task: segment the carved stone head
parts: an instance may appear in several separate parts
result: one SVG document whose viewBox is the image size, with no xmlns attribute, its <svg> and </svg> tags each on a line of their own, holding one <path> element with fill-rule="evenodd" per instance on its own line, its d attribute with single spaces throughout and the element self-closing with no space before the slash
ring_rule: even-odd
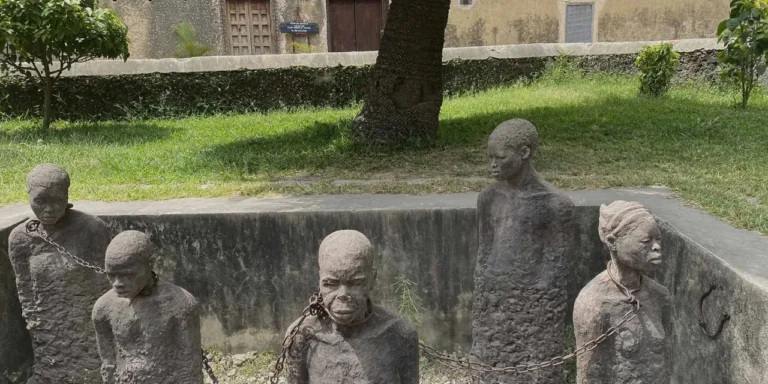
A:
<svg viewBox="0 0 768 384">
<path fill-rule="evenodd" d="M 376 272 L 373 266 L 374 262 L 373 246 L 367 237 L 358 231 L 350 230 L 341 230 L 328 235 L 320 245 L 318 258 L 319 264 L 320 286 L 320 292 L 331 319 L 338 324 L 345 325 L 350 325 L 362 322 L 365 318 L 370 304 L 370 295 L 373 288 L 376 276 Z"/>
<path fill-rule="evenodd" d="M 661 246 L 661 234 L 655 219 L 649 211 L 637 202 L 615 201 L 609 205 L 601 205 L 599 221 L 599 235 L 602 241 L 608 246 L 613 261 L 641 272 L 650 272 L 656 269 L 662 261 Z"/>
<path fill-rule="evenodd" d="M 119 297 L 128 298 L 134 298 L 146 288 L 151 287 L 154 282 L 152 272 L 152 260 L 154 248 L 147 235 L 138 231 L 129 230 L 118 234 L 111 242 L 106 250 L 105 269 L 114 291 Z"/>
<path fill-rule="evenodd" d="M 501 123 L 492 133 L 489 138 L 488 145 L 488 152 L 490 160 L 491 173 L 494 178 L 500 181 L 513 179 L 521 173 L 525 167 L 529 165 L 535 153 L 539 143 L 539 136 L 537 130 L 533 124 L 526 120 L 520 119 L 513 119 Z"/>
<path fill-rule="evenodd" d="M 59 222 L 65 215 L 68 208 L 68 191 L 70 184 L 70 178 L 67 172 L 62 168 L 55 164 L 44 163 L 36 166 L 27 176 L 27 190 L 30 206 L 37 219 L 44 224 L 50 225 Z"/>
</svg>

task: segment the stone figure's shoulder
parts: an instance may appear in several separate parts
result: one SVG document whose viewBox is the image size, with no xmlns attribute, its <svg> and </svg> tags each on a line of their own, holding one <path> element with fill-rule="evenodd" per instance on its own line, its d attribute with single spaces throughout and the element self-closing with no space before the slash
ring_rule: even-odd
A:
<svg viewBox="0 0 768 384">
<path fill-rule="evenodd" d="M 94 305 L 92 311 L 92 320 L 95 321 L 104 320 L 108 320 L 110 312 L 114 309 L 118 303 L 115 301 L 119 299 L 114 290 L 110 289 L 99 298 Z"/>
<path fill-rule="evenodd" d="M 598 310 L 603 298 L 613 288 L 613 284 L 605 270 L 592 279 L 580 292 L 577 297 L 574 306 L 574 314 L 578 308 L 592 308 Z"/>
<path fill-rule="evenodd" d="M 375 305 L 374 310 L 381 319 L 379 323 L 384 327 L 383 331 L 393 335 L 397 335 L 401 339 L 405 341 L 412 340 L 417 340 L 418 338 L 416 327 L 409 321 L 400 315 L 390 311 L 382 306 Z"/>
<path fill-rule="evenodd" d="M 552 187 L 543 186 L 542 189 L 535 191 L 527 196 L 527 199 L 539 201 L 552 210 L 559 211 L 572 210 L 575 206 L 572 200 L 567 195 Z"/>
<path fill-rule="evenodd" d="M 643 276 L 643 284 L 645 284 L 650 294 L 654 298 L 658 298 L 666 302 L 671 302 L 671 295 L 668 289 L 663 285 L 651 278 L 647 276 Z"/>
<path fill-rule="evenodd" d="M 179 312 L 184 314 L 197 313 L 199 310 L 199 306 L 197 301 L 193 295 L 183 288 L 168 282 L 160 281 L 157 286 L 161 290 L 160 294 L 169 298 L 169 304 L 176 307 Z"/>
<path fill-rule="evenodd" d="M 316 316 L 309 316 L 301 323 L 301 318 L 295 320 L 288 328 L 286 332 L 286 335 L 290 334 L 297 326 L 300 326 L 298 333 L 309 332 L 315 332 L 323 330 L 326 326 L 326 323 L 322 321 Z"/>
<path fill-rule="evenodd" d="M 96 216 L 74 209 L 69 209 L 67 214 L 72 222 L 77 224 L 81 228 L 87 231 L 88 235 L 97 235 L 101 236 L 110 234 L 108 225 L 101 219 Z"/>
<path fill-rule="evenodd" d="M 10 251 L 11 249 L 13 254 L 25 249 L 31 243 L 33 239 L 32 235 L 26 232 L 26 224 L 32 219 L 28 219 L 14 228 L 9 235 L 8 241 Z"/>
<path fill-rule="evenodd" d="M 493 182 L 482 189 L 478 196 L 478 201 L 477 199 L 478 206 L 488 203 L 494 199 L 500 192 L 501 183 L 497 182 Z"/>
</svg>

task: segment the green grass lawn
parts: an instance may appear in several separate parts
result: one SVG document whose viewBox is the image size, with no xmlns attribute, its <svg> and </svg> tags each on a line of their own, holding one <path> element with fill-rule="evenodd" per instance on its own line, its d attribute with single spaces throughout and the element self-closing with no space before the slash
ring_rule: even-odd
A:
<svg viewBox="0 0 768 384">
<path fill-rule="evenodd" d="M 679 191 L 687 201 L 736 225 L 768 233 L 768 96 L 757 93 L 746 111 L 733 108 L 737 95 L 697 84 L 677 86 L 662 100 L 637 96 L 637 79 L 599 74 L 585 79 L 554 79 L 447 100 L 444 105 L 438 143 L 393 149 L 355 148 L 350 139 L 349 122 L 358 109 L 319 110 L 117 123 L 56 123 L 54 132 L 42 132 L 30 121 L 7 121 L 0 124 L 0 205 L 25 201 L 24 175 L 38 162 L 56 162 L 69 170 L 73 179 L 71 199 L 108 200 L 163 199 L 204 196 L 253 196 L 340 193 L 429 193 L 479 191 L 488 181 L 465 179 L 488 176 L 485 149 L 487 136 L 502 120 L 519 117 L 531 120 L 539 129 L 543 143 L 535 161 L 538 169 L 559 188 L 570 189 L 664 185 Z M 333 179 L 386 179 L 390 182 L 367 185 L 333 185 Z M 313 184 L 299 185 L 274 182 L 289 180 L 313 180 Z M 404 179 L 431 178 L 429 183 L 407 184 Z"/>
</svg>

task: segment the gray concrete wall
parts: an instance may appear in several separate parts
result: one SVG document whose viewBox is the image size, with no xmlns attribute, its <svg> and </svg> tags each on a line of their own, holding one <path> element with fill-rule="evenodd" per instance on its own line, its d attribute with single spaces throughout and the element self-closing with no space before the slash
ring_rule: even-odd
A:
<svg viewBox="0 0 768 384">
<path fill-rule="evenodd" d="M 376 299 L 393 309 L 396 305 L 394 278 L 402 274 L 417 283 L 416 292 L 423 300 L 424 316 L 419 336 L 446 349 L 459 346 L 466 351 L 470 343 L 470 309 L 474 260 L 476 248 L 475 194 L 426 196 L 341 196 L 265 199 L 187 199 L 169 202 L 95 203 L 78 204 L 78 208 L 102 216 L 115 232 L 128 229 L 146 230 L 159 246 L 157 266 L 161 276 L 190 290 L 201 302 L 204 309 L 203 333 L 205 345 L 217 345 L 234 352 L 275 346 L 280 334 L 306 304 L 307 299 L 317 286 L 316 250 L 323 237 L 336 229 L 353 228 L 368 234 L 376 247 L 376 266 L 379 271 Z M 607 257 L 596 233 L 597 206 L 618 199 L 641 201 L 655 213 L 663 226 L 664 268 L 654 278 L 666 285 L 673 294 L 676 310 L 673 334 L 675 383 L 720 384 L 768 383 L 768 292 L 768 238 L 733 227 L 684 205 L 662 189 L 611 191 L 578 191 L 569 193 L 578 207 L 581 231 L 580 254 L 569 282 L 570 303 L 584 284 L 603 268 Z M 698 300 L 712 282 L 722 286 L 705 301 L 705 315 L 712 328 L 720 313 L 727 311 L 733 317 L 718 340 L 707 339 L 698 328 Z M 9 226 L 28 212 L 24 207 L 0 208 L 0 227 Z"/>
<path fill-rule="evenodd" d="M 281 68 L 300 66 L 315 67 L 356 66 L 371 65 L 375 63 L 378 52 L 345 52 L 343 53 L 324 53 L 276 55 L 224 56 L 211 56 L 181 59 L 170 58 L 166 59 L 130 59 L 125 62 L 118 60 L 96 60 L 89 62 L 76 64 L 63 76 L 96 76 L 151 73 L 231 71 L 231 70 Z M 456 59 L 471 60 L 481 60 L 490 58 L 509 59 L 536 57 L 557 57 L 561 52 L 576 56 L 621 55 L 638 53 L 644 45 L 659 43 L 652 41 L 640 41 L 621 43 L 567 44 L 530 44 L 456 48 L 447 48 L 443 50 L 443 60 L 448 61 Z M 674 48 L 680 52 L 692 52 L 698 50 L 710 50 L 723 48 L 715 39 L 673 40 Z"/>
</svg>

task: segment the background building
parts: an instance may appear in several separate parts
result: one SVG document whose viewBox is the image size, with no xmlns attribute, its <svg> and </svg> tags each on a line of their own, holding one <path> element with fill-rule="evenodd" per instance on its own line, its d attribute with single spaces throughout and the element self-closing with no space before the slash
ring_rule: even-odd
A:
<svg viewBox="0 0 768 384">
<path fill-rule="evenodd" d="M 172 28 L 182 22 L 190 22 L 196 29 L 199 41 L 213 47 L 211 55 L 249 55 L 303 52 L 332 52 L 377 50 L 386 19 L 389 0 L 102 0 L 103 4 L 114 9 L 128 26 L 132 58 L 154 58 L 173 57 L 178 43 Z M 453 47 L 537 43 L 665 40 L 714 37 L 717 24 L 728 16 L 729 0 L 452 0 L 446 35 L 446 47 Z M 316 23 L 317 33 L 302 34 L 282 33 L 279 25 L 286 22 Z"/>
</svg>

